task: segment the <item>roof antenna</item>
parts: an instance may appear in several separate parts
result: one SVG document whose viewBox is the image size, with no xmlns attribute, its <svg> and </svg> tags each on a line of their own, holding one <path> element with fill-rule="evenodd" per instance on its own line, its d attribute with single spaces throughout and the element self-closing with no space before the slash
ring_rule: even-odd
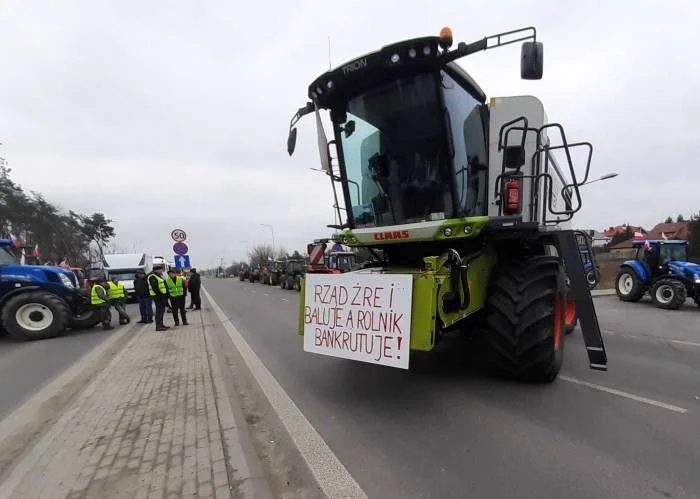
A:
<svg viewBox="0 0 700 499">
<path fill-rule="evenodd" d="M 331 61 L 331 45 L 330 36 L 328 36 L 328 56 L 329 68 L 329 72 L 332 68 Z"/>
</svg>

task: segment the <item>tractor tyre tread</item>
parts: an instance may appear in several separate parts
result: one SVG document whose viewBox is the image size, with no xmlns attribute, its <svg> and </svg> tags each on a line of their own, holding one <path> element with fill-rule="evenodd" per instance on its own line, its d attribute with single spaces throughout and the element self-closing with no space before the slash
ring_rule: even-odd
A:
<svg viewBox="0 0 700 499">
<path fill-rule="evenodd" d="M 685 303 L 687 296 L 687 292 L 684 284 L 676 279 L 668 278 L 661 278 L 654 282 L 651 287 L 649 292 L 652 302 L 656 307 L 669 310 L 675 310 L 681 307 Z M 668 303 L 665 304 L 660 302 L 656 299 L 656 290 L 663 285 L 670 285 L 674 290 L 674 294 L 672 300 Z"/>
<path fill-rule="evenodd" d="M 41 291 L 32 291 L 34 292 L 21 293 L 9 299 L 2 307 L 1 319 L 3 327 L 9 336 L 14 339 L 24 341 L 29 341 L 46 339 L 58 336 L 64 332 L 67 327 L 72 314 L 68 304 L 60 297 L 52 293 Z M 20 306 L 27 303 L 41 303 L 51 310 L 54 317 L 53 323 L 42 332 L 32 332 L 25 330 L 22 326 L 18 324 L 15 318 L 15 313 Z"/>
<path fill-rule="evenodd" d="M 561 367 L 563 356 L 564 303 L 562 294 L 564 286 L 560 260 L 556 257 L 546 256 L 534 256 L 505 264 L 492 282 L 486 305 L 484 318 L 486 330 L 484 337 L 493 366 L 501 373 L 519 380 L 537 382 L 550 382 L 555 379 Z M 558 308 L 560 315 L 558 323 L 561 329 L 559 333 L 559 348 L 555 351 L 555 321 Z M 556 307 L 558 299 L 563 301 L 561 307 Z"/>
</svg>

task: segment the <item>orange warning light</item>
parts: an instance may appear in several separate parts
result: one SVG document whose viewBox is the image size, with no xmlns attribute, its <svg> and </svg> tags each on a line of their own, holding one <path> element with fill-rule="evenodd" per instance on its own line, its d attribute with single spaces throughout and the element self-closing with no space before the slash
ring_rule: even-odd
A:
<svg viewBox="0 0 700 499">
<path fill-rule="evenodd" d="M 440 32 L 439 39 L 440 37 L 439 43 L 440 47 L 444 50 L 448 49 L 452 45 L 453 41 L 453 37 L 452 30 L 448 27 L 443 27 Z"/>
</svg>

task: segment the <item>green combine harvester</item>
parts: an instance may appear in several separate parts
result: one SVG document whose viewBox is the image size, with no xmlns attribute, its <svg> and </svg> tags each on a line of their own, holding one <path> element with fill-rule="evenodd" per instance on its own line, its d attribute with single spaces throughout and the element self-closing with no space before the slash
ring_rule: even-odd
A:
<svg viewBox="0 0 700 499">
<path fill-rule="evenodd" d="M 297 123 L 304 115 L 315 114 L 321 165 L 330 178 L 341 225 L 335 225 L 338 243 L 370 249 L 377 260 L 344 274 L 306 274 L 301 281 L 299 328 L 305 351 L 407 369 L 410 351 L 431 351 L 449 331 L 477 336 L 494 367 L 515 379 L 549 383 L 557 377 L 562 364 L 565 333 L 580 325 L 591 369 L 607 370 L 607 358 L 581 255 L 585 252 L 571 227 L 572 216 L 582 208 L 579 186 L 588 180 L 593 145 L 586 142 L 569 143 L 561 125 L 548 122 L 542 103 L 534 96 L 489 97 L 455 60 L 479 52 L 521 41 L 521 78 L 539 81 L 543 73 L 543 46 L 532 27 L 511 31 L 453 47 L 452 31 L 445 27 L 439 35 L 401 41 L 362 56 L 322 74 L 308 86 L 309 102 L 291 119 L 287 150 L 291 156 L 296 146 Z M 333 138 L 328 141 L 323 122 L 330 117 Z M 576 168 L 571 154 L 575 148 L 584 154 Z"/>
</svg>

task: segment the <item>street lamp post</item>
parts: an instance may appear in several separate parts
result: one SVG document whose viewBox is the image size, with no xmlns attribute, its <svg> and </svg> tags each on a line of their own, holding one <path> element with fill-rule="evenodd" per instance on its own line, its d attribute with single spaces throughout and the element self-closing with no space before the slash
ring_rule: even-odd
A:
<svg viewBox="0 0 700 499">
<path fill-rule="evenodd" d="M 618 173 L 607 173 L 609 174 L 605 174 L 598 178 L 584 183 L 579 185 L 579 187 L 583 186 L 584 185 L 588 185 L 596 182 L 605 180 L 613 178 L 618 176 Z"/>
<path fill-rule="evenodd" d="M 272 246 L 273 260 L 275 257 L 275 242 L 274 229 L 272 225 L 262 223 L 261 225 L 264 226 L 268 227 L 271 231 L 272 237 Z"/>
</svg>

